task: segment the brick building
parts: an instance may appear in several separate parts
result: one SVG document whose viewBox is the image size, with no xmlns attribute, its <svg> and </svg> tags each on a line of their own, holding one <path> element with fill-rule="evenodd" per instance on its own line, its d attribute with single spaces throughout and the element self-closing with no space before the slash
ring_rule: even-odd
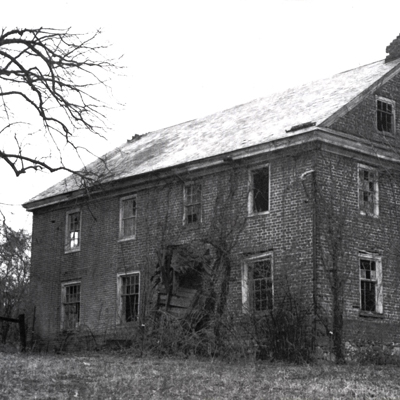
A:
<svg viewBox="0 0 400 400">
<path fill-rule="evenodd" d="M 335 296 L 342 306 L 345 335 L 400 342 L 400 207 L 400 119 L 400 62 L 397 38 L 388 49 L 387 59 L 257 100 L 207 117 L 134 137 L 87 168 L 99 182 L 88 189 L 79 177 L 70 177 L 30 200 L 25 206 L 33 215 L 32 270 L 33 304 L 36 309 L 35 331 L 43 337 L 52 337 L 63 331 L 87 328 L 100 334 L 136 325 L 154 305 L 155 299 L 150 279 L 163 262 L 173 269 L 171 295 L 177 297 L 185 287 L 192 294 L 200 290 L 198 279 L 178 272 L 186 262 L 195 264 L 193 254 L 208 260 L 209 265 L 229 253 L 225 275 L 219 277 L 219 289 L 227 291 L 226 312 L 235 315 L 269 312 L 288 286 L 309 305 L 316 320 L 326 321 L 327 329 L 335 329 L 331 319 Z"/>
</svg>

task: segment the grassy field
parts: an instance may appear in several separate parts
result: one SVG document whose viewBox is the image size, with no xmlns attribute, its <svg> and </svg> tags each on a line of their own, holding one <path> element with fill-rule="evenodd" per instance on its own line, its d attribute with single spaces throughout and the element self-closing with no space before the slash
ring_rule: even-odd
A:
<svg viewBox="0 0 400 400">
<path fill-rule="evenodd" d="M 0 399 L 175 399 L 331 399 L 400 399 L 400 368 L 391 366 L 361 366 L 349 365 L 343 366 L 325 365 L 301 366 L 276 363 L 256 363 L 230 364 L 215 360 L 140 358 L 118 354 L 104 354 L 100 353 L 71 355 L 29 354 L 24 355 L 0 353 Z"/>
</svg>

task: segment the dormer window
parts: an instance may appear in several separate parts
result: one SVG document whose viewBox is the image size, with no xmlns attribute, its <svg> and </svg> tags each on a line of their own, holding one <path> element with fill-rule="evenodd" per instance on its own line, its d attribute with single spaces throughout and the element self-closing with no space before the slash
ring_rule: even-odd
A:
<svg viewBox="0 0 400 400">
<path fill-rule="evenodd" d="M 377 127 L 378 131 L 383 132 L 394 134 L 395 132 L 395 101 L 387 99 L 381 97 L 377 97 Z"/>
</svg>

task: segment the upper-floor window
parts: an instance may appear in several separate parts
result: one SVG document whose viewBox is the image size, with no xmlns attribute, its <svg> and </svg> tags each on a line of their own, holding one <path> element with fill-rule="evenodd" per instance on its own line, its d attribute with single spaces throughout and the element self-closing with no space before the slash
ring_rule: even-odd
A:
<svg viewBox="0 0 400 400">
<path fill-rule="evenodd" d="M 379 132 L 395 133 L 395 101 L 387 99 L 381 97 L 377 97 L 376 103 L 377 105 L 377 128 Z"/>
<path fill-rule="evenodd" d="M 134 272 L 130 273 L 124 273 L 118 275 L 118 287 L 119 309 L 120 322 L 128 322 L 137 321 L 139 314 L 140 284 L 140 276 L 139 272 Z"/>
<path fill-rule="evenodd" d="M 264 254 L 250 258 L 245 262 L 242 271 L 242 300 L 244 312 L 259 312 L 271 310 L 273 307 L 273 282 L 272 259 L 272 254 Z"/>
<path fill-rule="evenodd" d="M 360 310 L 367 312 L 382 313 L 383 311 L 382 275 L 382 270 L 381 257 L 368 253 L 359 253 L 359 260 L 360 284 Z"/>
<path fill-rule="evenodd" d="M 379 216 L 379 194 L 378 177 L 378 173 L 376 169 L 368 166 L 362 165 L 358 165 L 359 177 L 358 175 L 359 183 L 358 185 L 359 189 L 359 205 L 360 213 L 365 215 Z"/>
<path fill-rule="evenodd" d="M 66 227 L 65 248 L 65 252 L 79 251 L 81 243 L 81 212 L 78 210 L 73 210 L 66 213 Z"/>
<path fill-rule="evenodd" d="M 73 330 L 78 328 L 80 322 L 81 300 L 81 286 L 80 282 L 71 282 L 62 284 L 62 291 L 61 324 L 61 328 L 65 330 Z"/>
<path fill-rule="evenodd" d="M 134 239 L 136 235 L 136 196 L 128 196 L 130 197 L 125 197 L 120 200 L 120 210 L 119 239 Z"/>
<path fill-rule="evenodd" d="M 202 187 L 200 183 L 191 183 L 184 186 L 184 225 L 195 225 L 200 223 L 202 218 L 201 211 L 202 191 Z"/>
<path fill-rule="evenodd" d="M 270 208 L 270 171 L 269 166 L 264 166 L 264 167 L 255 169 L 250 171 L 250 185 L 249 196 L 248 211 L 250 215 L 253 214 L 268 212 Z"/>
</svg>

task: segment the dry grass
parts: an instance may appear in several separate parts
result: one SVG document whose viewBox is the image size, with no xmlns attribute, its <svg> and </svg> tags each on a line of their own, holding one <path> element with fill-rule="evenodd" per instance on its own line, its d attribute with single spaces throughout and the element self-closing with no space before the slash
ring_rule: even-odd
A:
<svg viewBox="0 0 400 400">
<path fill-rule="evenodd" d="M 214 399 L 348 399 L 400 399 L 399 367 L 387 366 L 343 366 L 323 365 L 303 366 L 263 363 L 230 364 L 215 360 L 138 358 L 132 356 L 117 354 L 42 355 L 30 354 L 25 355 L 0 353 L 0 399 Z"/>
</svg>

